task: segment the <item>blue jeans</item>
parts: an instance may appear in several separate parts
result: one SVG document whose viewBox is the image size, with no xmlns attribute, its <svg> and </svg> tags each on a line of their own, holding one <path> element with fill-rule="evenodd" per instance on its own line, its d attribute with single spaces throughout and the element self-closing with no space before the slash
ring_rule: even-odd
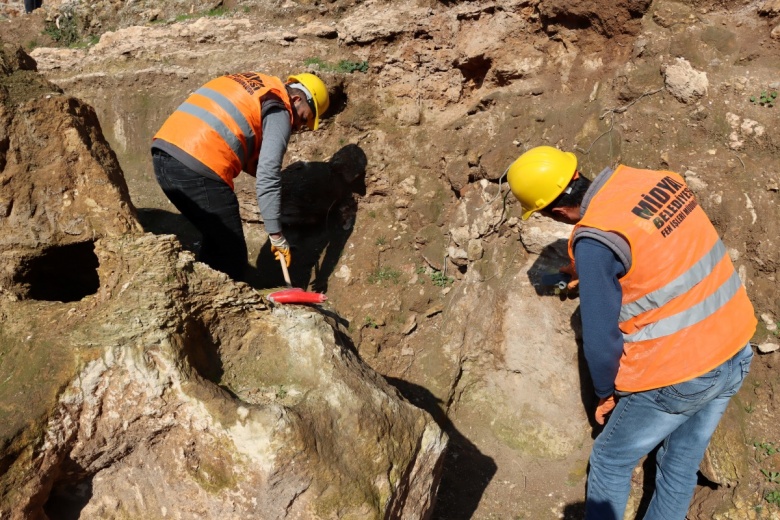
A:
<svg viewBox="0 0 780 520">
<path fill-rule="evenodd" d="M 748 372 L 753 355 L 752 349 L 749 343 L 744 349 L 715 369 L 689 381 L 653 390 L 631 394 L 620 398 L 604 429 L 595 440 L 590 459 L 586 506 L 586 520 L 622 520 L 630 489 L 631 474 L 641 459 L 660 444 L 656 457 L 657 470 L 654 493 L 643 520 L 684 520 L 696 485 L 698 468 L 711 438 L 731 398 L 738 390 Z"/>
<path fill-rule="evenodd" d="M 152 154 L 154 171 L 158 182 L 165 194 L 174 205 L 203 235 L 198 259 L 215 269 L 225 273 L 235 280 L 242 280 L 246 266 L 248 254 L 236 195 L 226 182 L 206 177 L 192 170 L 165 152 L 153 148 Z"/>
</svg>

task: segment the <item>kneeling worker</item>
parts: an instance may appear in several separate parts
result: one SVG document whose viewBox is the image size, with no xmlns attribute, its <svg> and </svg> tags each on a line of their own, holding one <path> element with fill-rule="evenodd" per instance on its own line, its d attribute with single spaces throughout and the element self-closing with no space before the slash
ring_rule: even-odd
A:
<svg viewBox="0 0 780 520">
<path fill-rule="evenodd" d="M 256 192 L 259 208 L 276 258 L 284 257 L 288 266 L 291 260 L 289 245 L 281 231 L 281 166 L 291 133 L 306 128 L 317 130 L 322 115 L 330 105 L 327 87 L 321 79 L 309 72 L 290 76 L 286 84 L 276 77 L 253 72 L 221 76 L 208 82 L 188 97 L 165 122 L 153 139 L 152 150 L 153 166 L 158 183 L 171 202 L 203 235 L 199 256 L 199 260 L 241 281 L 247 262 L 247 247 L 243 232 L 233 180 L 243 171 L 256 176 Z"/>
<path fill-rule="evenodd" d="M 658 446 L 655 490 L 644 520 L 684 520 L 695 488 L 699 464 L 731 397 L 737 392 L 748 372 L 753 354 L 749 341 L 757 325 L 754 310 L 720 237 L 680 175 L 666 171 L 643 170 L 622 165 L 604 170 L 591 182 L 578 173 L 576 156 L 545 145 L 527 151 L 510 166 L 507 177 L 511 190 L 522 205 L 524 220 L 537 211 L 547 217 L 576 225 L 569 240 L 569 254 L 579 276 L 584 352 L 599 402 L 594 419 L 601 425 L 611 415 L 591 450 L 585 515 L 588 520 L 623 518 L 630 488 L 631 475 L 639 460 Z"/>
</svg>

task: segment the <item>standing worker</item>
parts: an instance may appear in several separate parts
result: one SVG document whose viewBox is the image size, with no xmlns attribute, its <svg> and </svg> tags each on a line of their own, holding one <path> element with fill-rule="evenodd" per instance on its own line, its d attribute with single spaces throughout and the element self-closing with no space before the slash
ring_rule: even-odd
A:
<svg viewBox="0 0 780 520">
<path fill-rule="evenodd" d="M 716 231 L 682 178 L 673 172 L 638 169 L 622 165 L 604 170 L 591 182 L 578 172 L 576 156 L 545 145 L 524 152 L 509 168 L 507 176 L 511 190 L 522 205 L 524 221 L 535 212 L 575 226 L 569 241 L 569 254 L 579 278 L 584 351 L 599 403 L 594 418 L 600 425 L 612 414 L 592 447 L 587 487 L 586 520 L 622 519 L 627 502 L 632 471 L 643 457 L 659 446 L 656 458 L 657 473 L 654 493 L 644 520 L 684 520 L 695 488 L 699 464 L 731 397 L 737 392 L 749 370 L 753 352 L 749 343 L 757 324 L 749 298 Z"/>
<path fill-rule="evenodd" d="M 290 247 L 281 229 L 281 166 L 291 133 L 306 128 L 317 130 L 322 115 L 330 105 L 327 87 L 319 77 L 309 73 L 290 76 L 286 84 L 276 77 L 253 72 L 221 76 L 208 82 L 187 98 L 165 122 L 153 139 L 152 150 L 153 166 L 157 180 L 165 194 L 176 207 L 203 234 L 199 260 L 237 280 L 241 280 L 247 263 L 247 250 L 233 181 L 243 170 L 256 177 L 256 195 L 274 256 L 278 259 L 283 256 L 288 267 L 291 260 Z"/>
</svg>

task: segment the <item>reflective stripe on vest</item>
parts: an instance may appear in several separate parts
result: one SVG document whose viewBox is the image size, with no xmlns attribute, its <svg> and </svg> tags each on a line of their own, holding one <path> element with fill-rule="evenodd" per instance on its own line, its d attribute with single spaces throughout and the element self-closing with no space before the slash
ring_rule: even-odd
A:
<svg viewBox="0 0 780 520">
<path fill-rule="evenodd" d="M 228 145 L 239 159 L 242 166 L 246 165 L 246 157 L 244 152 L 244 148 L 239 138 L 221 121 L 207 110 L 185 102 L 176 110 L 194 116 L 213 129 Z"/>
<path fill-rule="evenodd" d="M 233 120 L 240 129 L 245 137 L 247 146 L 247 157 L 253 157 L 255 150 L 255 135 L 254 131 L 244 115 L 227 97 L 216 91 L 206 87 L 202 87 L 194 93 L 212 100 L 220 106 Z M 243 152 L 243 148 L 238 137 L 227 129 L 227 127 L 217 120 L 221 128 L 217 128 L 211 125 L 233 149 L 237 156 L 242 157 Z M 242 166 L 246 166 L 245 158 L 241 158 Z M 237 149 L 232 140 L 239 144 Z M 209 121 L 205 121 L 209 125 Z"/>
<path fill-rule="evenodd" d="M 683 294 L 700 282 L 710 273 L 726 253 L 726 247 L 719 238 L 714 247 L 700 260 L 687 271 L 665 286 L 635 301 L 622 305 L 619 318 L 621 322 L 625 321 L 647 311 L 658 308 L 670 301 L 674 298 Z"/>
<path fill-rule="evenodd" d="M 293 109 L 285 85 L 279 78 L 254 72 L 245 72 L 216 78 L 208 82 L 190 95 L 167 119 L 154 137 L 171 145 L 201 165 L 203 171 L 212 172 L 233 188 L 233 179 L 245 170 L 254 176 L 262 141 L 262 104 L 265 99 L 278 99 L 285 107 L 293 125 Z"/>
<path fill-rule="evenodd" d="M 638 333 L 624 335 L 624 341 L 629 342 L 635 342 L 658 339 L 678 332 L 685 328 L 700 322 L 713 314 L 730 301 L 740 288 L 742 282 L 735 270 L 728 280 L 723 284 L 709 297 L 685 311 L 660 320 L 641 329 Z"/>
</svg>

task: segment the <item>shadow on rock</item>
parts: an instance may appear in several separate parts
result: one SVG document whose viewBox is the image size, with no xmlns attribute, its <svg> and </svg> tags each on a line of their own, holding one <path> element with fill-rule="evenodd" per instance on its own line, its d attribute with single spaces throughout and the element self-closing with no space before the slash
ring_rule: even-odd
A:
<svg viewBox="0 0 780 520">
<path fill-rule="evenodd" d="M 566 505 L 564 509 L 562 518 L 565 520 L 581 520 L 585 518 L 585 502 L 578 502 L 576 503 Z M 599 520 L 619 520 L 616 516 L 610 512 L 601 511 L 599 517 L 598 515 Z"/>
<path fill-rule="evenodd" d="M 534 263 L 527 273 L 530 282 L 539 296 L 555 296 L 562 300 L 577 298 L 578 294 L 576 290 L 569 290 L 564 287 L 567 280 L 558 269 L 569 265 L 570 261 L 568 257 L 567 248 L 568 240 L 560 239 L 544 247 Z M 560 281 L 565 282 L 560 286 L 555 286 Z"/>
<path fill-rule="evenodd" d="M 423 387 L 396 378 L 386 377 L 387 381 L 397 389 L 409 401 L 416 406 L 428 412 L 449 437 L 449 444 L 444 459 L 443 475 L 439 487 L 431 520 L 470 520 L 477 509 L 484 491 L 496 472 L 497 466 L 493 459 L 485 455 L 467 438 L 457 430 L 440 406 L 442 402 Z"/>
<path fill-rule="evenodd" d="M 159 235 L 169 234 L 177 236 L 183 247 L 189 251 L 196 252 L 200 244 L 201 236 L 200 232 L 194 227 L 188 219 L 179 213 L 170 212 L 165 210 L 153 208 L 138 208 L 137 211 L 139 221 L 143 227 L 144 231 Z"/>
<path fill-rule="evenodd" d="M 553 296 L 559 298 L 561 301 L 578 298 L 579 294 L 577 290 L 563 289 L 550 284 L 543 283 L 543 278 L 557 276 L 560 268 L 568 266 L 570 262 L 567 251 L 568 240 L 560 239 L 544 247 L 527 274 L 530 282 L 539 296 Z M 579 305 L 570 317 L 570 326 L 574 334 L 578 349 L 578 369 L 580 385 L 580 396 L 590 424 L 593 430 L 592 439 L 604 428 L 595 422 L 593 415 L 597 401 L 592 381 L 583 349 L 581 313 Z"/>
<path fill-rule="evenodd" d="M 282 215 L 283 233 L 290 243 L 292 250 L 292 260 L 289 270 L 292 286 L 312 289 L 319 292 L 327 291 L 329 278 L 333 273 L 346 243 L 353 231 L 357 209 L 357 203 L 353 195 L 364 195 L 367 158 L 360 146 L 352 144 L 341 148 L 328 162 L 297 162 L 290 165 L 282 172 Z M 257 282 L 267 287 L 284 285 L 284 281 L 278 261 L 273 258 L 268 241 L 261 249 L 257 259 Z"/>
<path fill-rule="evenodd" d="M 585 516 L 585 502 L 575 502 L 577 503 L 568 504 L 564 507 L 561 518 L 565 520 L 583 520 Z"/>
<path fill-rule="evenodd" d="M 68 477 L 65 482 L 55 483 L 43 508 L 48 518 L 62 520 L 78 520 L 81 516 L 81 512 L 93 497 L 93 476 L 87 475 L 79 466 L 68 457 L 63 463 L 63 467 L 67 469 Z"/>
<path fill-rule="evenodd" d="M 575 339 L 577 344 L 578 362 L 578 370 L 580 385 L 580 397 L 589 423 L 592 429 L 591 434 L 591 438 L 595 439 L 598 434 L 603 430 L 603 426 L 598 424 L 595 420 L 594 412 L 597 405 L 598 401 L 590 374 L 585 356 L 582 337 L 582 323 L 579 305 L 570 318 L 570 326 L 575 333 Z"/>
</svg>

